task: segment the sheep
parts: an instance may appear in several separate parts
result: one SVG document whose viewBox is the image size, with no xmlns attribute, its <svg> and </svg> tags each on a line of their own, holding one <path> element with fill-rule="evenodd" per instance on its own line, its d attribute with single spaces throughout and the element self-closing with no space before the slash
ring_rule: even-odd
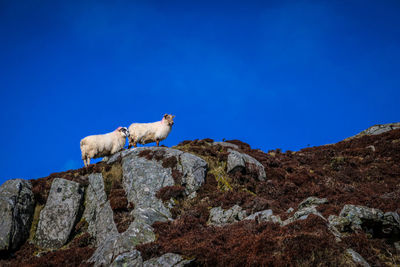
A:
<svg viewBox="0 0 400 267">
<path fill-rule="evenodd" d="M 126 137 L 129 137 L 129 130 L 125 127 L 119 127 L 112 132 L 106 134 L 100 135 L 94 135 L 88 136 L 84 138 L 80 141 L 80 146 L 82 154 L 82 159 L 84 162 L 86 168 L 90 163 L 90 158 L 97 158 L 102 157 L 109 156 L 113 154 L 122 150 L 125 145 L 126 141 Z"/>
<path fill-rule="evenodd" d="M 130 135 L 129 140 L 129 144 L 128 148 L 131 148 L 132 146 L 137 147 L 137 143 L 141 144 L 145 144 L 155 142 L 157 146 L 159 146 L 159 142 L 167 138 L 169 134 L 174 123 L 173 119 L 175 116 L 173 115 L 165 114 L 161 121 L 150 123 L 132 123 L 129 127 L 129 131 Z"/>
</svg>

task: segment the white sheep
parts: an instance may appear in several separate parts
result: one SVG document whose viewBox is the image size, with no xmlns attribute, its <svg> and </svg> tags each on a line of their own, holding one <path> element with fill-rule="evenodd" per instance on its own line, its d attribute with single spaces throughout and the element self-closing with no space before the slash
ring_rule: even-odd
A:
<svg viewBox="0 0 400 267">
<path fill-rule="evenodd" d="M 90 158 L 97 158 L 102 157 L 109 156 L 113 154 L 122 150 L 125 145 L 126 141 L 126 137 L 129 137 L 129 130 L 125 127 L 119 127 L 114 131 L 106 134 L 100 135 L 94 135 L 88 136 L 84 138 L 80 141 L 80 146 L 82 154 L 82 159 L 84 162 L 86 168 L 90 163 Z"/>
<path fill-rule="evenodd" d="M 130 135 L 129 140 L 129 149 L 132 145 L 137 148 L 137 143 L 141 144 L 145 144 L 155 142 L 157 146 L 159 146 L 159 142 L 167 138 L 169 134 L 174 123 L 173 118 L 176 116 L 165 114 L 161 121 L 150 123 L 132 123 L 129 127 L 129 131 Z"/>
</svg>

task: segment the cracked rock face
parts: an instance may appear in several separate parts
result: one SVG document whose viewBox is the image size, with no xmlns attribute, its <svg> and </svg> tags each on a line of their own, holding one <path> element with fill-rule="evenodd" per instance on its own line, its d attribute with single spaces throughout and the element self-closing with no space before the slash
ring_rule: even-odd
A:
<svg viewBox="0 0 400 267">
<path fill-rule="evenodd" d="M 141 256 L 134 252 L 136 245 L 154 241 L 155 235 L 151 226 L 154 222 L 172 220 L 172 216 L 169 207 L 156 197 L 156 193 L 162 188 L 168 186 L 173 186 L 175 182 L 172 175 L 172 168 L 163 166 L 163 159 L 176 158 L 176 164 L 175 168 L 182 174 L 181 185 L 185 186 L 187 195 L 196 191 L 204 182 L 207 169 L 207 163 L 202 159 L 194 155 L 177 150 L 160 147 L 141 147 L 135 148 L 118 153 L 110 158 L 108 163 L 112 163 L 120 157 L 122 157 L 122 169 L 123 173 L 122 184 L 127 195 L 128 201 L 134 203 L 135 207 L 132 214 L 135 219 L 131 224 L 126 231 L 120 234 L 116 232 L 109 233 L 108 237 L 102 242 L 89 260 L 97 266 L 101 265 L 126 266 L 142 266 L 142 261 Z M 90 183 L 94 192 L 97 187 L 100 191 L 104 191 L 104 185 L 95 185 L 101 182 L 99 177 L 97 182 L 93 179 Z M 150 159 L 139 155 L 142 151 L 154 153 L 157 157 Z M 110 215 L 103 215 L 109 218 L 109 225 L 115 225 L 112 219 L 112 211 Z M 99 199 L 103 199 L 102 193 L 96 193 Z M 96 226 L 104 229 L 107 225 L 102 222 L 102 227 Z M 108 201 L 102 206 L 109 206 Z M 167 258 L 161 262 L 168 262 Z M 160 265 L 147 265 L 150 266 L 162 266 Z"/>
<path fill-rule="evenodd" d="M 18 248 L 28 237 L 33 215 L 35 202 L 32 190 L 32 186 L 30 181 L 19 179 L 7 180 L 0 188 L 0 251 L 9 249 L 13 250 Z"/>
<path fill-rule="evenodd" d="M 104 190 L 104 183 L 102 174 L 96 173 L 88 176 L 89 184 L 87 188 L 85 203 L 85 210 L 83 216 L 88 223 L 88 231 L 94 238 L 95 236 L 96 244 L 98 246 L 103 242 L 110 236 L 116 235 L 118 231 L 113 219 L 113 212 Z"/>
<path fill-rule="evenodd" d="M 248 172 L 252 172 L 257 173 L 258 177 L 258 180 L 263 181 L 267 180 L 266 179 L 266 175 L 264 167 L 262 164 L 252 157 L 246 154 L 230 149 L 228 149 L 229 155 L 228 153 L 227 166 L 227 172 L 233 172 L 239 170 L 239 171 L 244 170 Z"/>
<path fill-rule="evenodd" d="M 41 212 L 35 238 L 36 243 L 43 248 L 60 248 L 67 242 L 77 216 L 83 195 L 83 191 L 78 183 L 63 179 L 55 178 L 52 183 L 49 195 L 45 206 Z"/>
</svg>

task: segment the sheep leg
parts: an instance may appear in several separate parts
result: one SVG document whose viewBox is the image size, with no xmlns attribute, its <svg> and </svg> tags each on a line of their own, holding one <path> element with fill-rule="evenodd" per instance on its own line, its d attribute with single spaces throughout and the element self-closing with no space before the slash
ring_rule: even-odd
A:
<svg viewBox="0 0 400 267">
<path fill-rule="evenodd" d="M 86 167 L 90 164 L 88 164 L 88 159 L 86 158 L 85 157 L 84 162 L 85 167 Z"/>
<path fill-rule="evenodd" d="M 159 145 L 159 140 L 156 140 L 156 144 L 158 148 Z"/>
<path fill-rule="evenodd" d="M 87 166 L 91 165 L 90 164 L 90 158 L 87 158 Z"/>
<path fill-rule="evenodd" d="M 137 145 L 137 142 L 133 142 L 133 145 L 136 149 Z"/>
</svg>

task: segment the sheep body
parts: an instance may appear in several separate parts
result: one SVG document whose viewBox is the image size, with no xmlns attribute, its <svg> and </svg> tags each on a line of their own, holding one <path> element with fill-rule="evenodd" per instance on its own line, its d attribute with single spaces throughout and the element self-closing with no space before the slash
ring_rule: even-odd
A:
<svg viewBox="0 0 400 267">
<path fill-rule="evenodd" d="M 162 120 L 157 122 L 149 123 L 132 123 L 129 127 L 129 135 L 130 133 L 129 142 L 129 147 L 133 146 L 136 147 L 137 143 L 142 144 L 146 144 L 154 142 L 159 146 L 159 142 L 167 138 L 172 128 L 173 123 L 174 125 L 173 118 L 176 116 L 165 114 Z"/>
<path fill-rule="evenodd" d="M 113 154 L 122 150 L 126 142 L 126 136 L 129 136 L 129 133 L 126 127 L 120 127 L 112 132 L 106 134 L 98 135 L 94 135 L 88 136 L 84 138 L 80 141 L 80 146 L 82 154 L 82 159 L 86 168 L 90 163 L 90 159 L 102 157 L 109 156 Z"/>
</svg>

